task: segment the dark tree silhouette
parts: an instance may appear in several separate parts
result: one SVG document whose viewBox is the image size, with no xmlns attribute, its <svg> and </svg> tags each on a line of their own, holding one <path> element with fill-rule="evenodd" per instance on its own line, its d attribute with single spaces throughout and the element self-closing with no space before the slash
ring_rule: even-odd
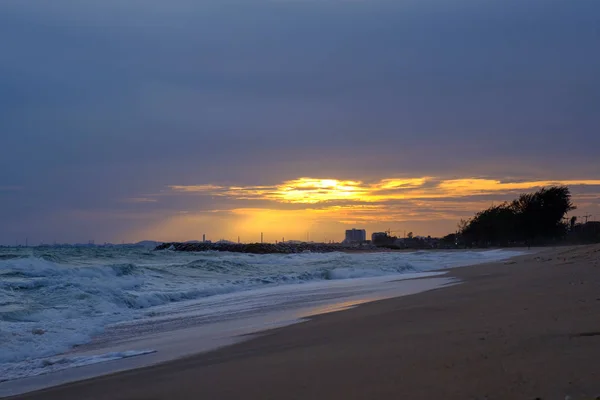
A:
<svg viewBox="0 0 600 400">
<path fill-rule="evenodd" d="M 518 228 L 525 237 L 527 244 L 531 244 L 540 239 L 549 239 L 562 237 L 566 232 L 566 228 L 562 221 L 565 215 L 576 208 L 571 201 L 571 195 L 568 187 L 562 186 L 556 186 L 548 188 L 542 188 L 537 192 L 530 194 L 522 194 L 517 200 L 513 201 L 512 206 L 517 216 L 518 224 Z"/>
<path fill-rule="evenodd" d="M 459 226 L 459 232 L 465 243 L 478 246 L 505 245 L 520 243 L 530 245 L 537 242 L 545 242 L 558 239 L 566 234 L 568 226 L 562 222 L 564 216 L 575 208 L 571 200 L 571 195 L 567 186 L 554 186 L 547 188 L 543 188 L 534 193 L 523 194 L 510 203 L 504 203 L 500 205 L 491 207 L 478 213 L 470 220 L 461 222 Z"/>
<path fill-rule="evenodd" d="M 577 222 L 577 218 L 576 216 L 572 216 L 569 223 L 570 227 L 570 231 L 573 231 Z"/>
<path fill-rule="evenodd" d="M 465 242 L 479 246 L 496 245 L 507 245 L 510 241 L 515 240 L 516 230 L 516 215 L 509 205 L 505 203 L 497 206 L 493 206 L 486 210 L 477 213 L 466 225 L 461 232 Z"/>
</svg>

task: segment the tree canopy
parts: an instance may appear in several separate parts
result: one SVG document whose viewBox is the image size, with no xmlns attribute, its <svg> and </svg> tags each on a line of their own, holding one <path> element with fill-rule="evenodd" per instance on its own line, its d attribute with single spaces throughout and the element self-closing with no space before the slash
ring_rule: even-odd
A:
<svg viewBox="0 0 600 400">
<path fill-rule="evenodd" d="M 478 213 L 471 220 L 463 221 L 459 224 L 459 234 L 466 245 L 475 245 L 479 246 L 496 245 L 524 244 L 528 245 L 547 242 L 562 238 L 566 234 L 569 224 L 562 221 L 567 213 L 575 209 L 572 202 L 569 188 L 565 186 L 553 186 L 546 188 L 541 188 L 538 192 L 522 194 L 515 200 L 491 207 Z"/>
</svg>

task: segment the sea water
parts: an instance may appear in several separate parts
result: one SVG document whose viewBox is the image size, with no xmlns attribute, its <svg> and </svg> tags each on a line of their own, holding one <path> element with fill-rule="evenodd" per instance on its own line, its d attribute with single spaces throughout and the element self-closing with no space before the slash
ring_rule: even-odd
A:
<svg viewBox="0 0 600 400">
<path fill-rule="evenodd" d="M 439 275 L 438 269 L 502 260 L 521 253 L 514 251 L 426 251 L 349 254 L 345 253 L 316 253 L 259 255 L 215 252 L 191 253 L 152 250 L 140 247 L 111 247 L 0 248 L 0 383 L 77 367 L 160 352 L 162 358 L 155 356 L 155 360 L 164 360 L 167 352 L 171 358 L 193 351 L 213 348 L 237 334 L 245 334 L 295 322 L 310 314 L 332 311 L 368 301 L 426 290 L 451 282 L 448 278 L 433 278 L 427 283 L 406 279 Z M 202 337 L 213 342 L 202 347 L 197 340 Z M 185 341 L 185 337 L 194 337 L 195 350 Z M 176 349 L 171 342 L 179 343 Z"/>
</svg>

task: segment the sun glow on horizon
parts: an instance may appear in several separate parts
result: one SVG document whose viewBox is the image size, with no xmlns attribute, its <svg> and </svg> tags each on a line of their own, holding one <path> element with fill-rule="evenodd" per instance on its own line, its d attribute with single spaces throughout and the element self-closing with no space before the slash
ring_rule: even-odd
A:
<svg viewBox="0 0 600 400">
<path fill-rule="evenodd" d="M 468 177 L 455 179 L 446 179 L 428 176 L 411 178 L 386 178 L 375 181 L 345 180 L 330 178 L 301 177 L 272 185 L 251 186 L 207 184 L 169 186 L 171 190 L 162 194 L 168 196 L 203 196 L 212 198 L 209 208 L 191 209 L 188 214 L 172 216 L 149 227 L 143 232 L 136 233 L 136 237 L 156 237 L 162 240 L 189 239 L 192 232 L 198 232 L 197 238 L 204 232 L 211 232 L 218 237 L 236 241 L 239 235 L 242 241 L 259 240 L 261 231 L 268 232 L 267 240 L 294 239 L 305 239 L 307 232 L 320 232 L 318 240 L 330 239 L 340 240 L 344 229 L 351 227 L 364 227 L 371 231 L 402 227 L 408 230 L 418 230 L 414 227 L 427 227 L 426 234 L 443 234 L 454 231 L 458 221 L 488 207 L 494 202 L 511 200 L 523 192 L 536 190 L 543 186 L 566 185 L 571 187 L 576 204 L 582 209 L 600 207 L 600 180 L 506 180 Z M 228 200 L 222 204 L 219 199 Z"/>
</svg>

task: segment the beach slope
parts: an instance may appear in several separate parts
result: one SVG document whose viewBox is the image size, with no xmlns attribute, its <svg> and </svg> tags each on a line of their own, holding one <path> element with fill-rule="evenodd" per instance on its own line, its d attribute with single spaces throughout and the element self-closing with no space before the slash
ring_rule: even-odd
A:
<svg viewBox="0 0 600 400">
<path fill-rule="evenodd" d="M 453 269 L 448 274 L 466 281 L 462 284 L 414 295 L 371 303 L 349 310 L 315 317 L 308 322 L 271 331 L 254 339 L 212 352 L 155 366 L 92 379 L 16 397 L 29 400 L 112 399 L 150 400 L 169 399 L 362 399 L 563 399 L 569 394 L 574 400 L 600 394 L 600 246 L 583 246 L 546 250 L 506 262 Z"/>
</svg>

